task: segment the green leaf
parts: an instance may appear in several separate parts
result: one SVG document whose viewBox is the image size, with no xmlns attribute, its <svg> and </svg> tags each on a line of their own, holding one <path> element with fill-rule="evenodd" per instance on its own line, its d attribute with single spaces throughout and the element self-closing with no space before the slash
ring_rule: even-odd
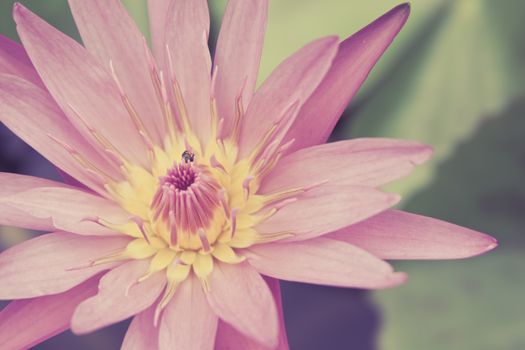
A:
<svg viewBox="0 0 525 350">
<path fill-rule="evenodd" d="M 12 17 L 12 7 L 15 2 L 19 2 L 38 15 L 63 32 L 77 40 L 80 38 L 76 28 L 66 0 L 48 0 L 44 1 L 38 0 L 22 0 L 16 1 L 14 0 L 0 1 L 0 33 L 14 39 L 19 41 L 14 21 Z"/>
<path fill-rule="evenodd" d="M 525 288 L 525 276 L 523 272 L 525 239 L 523 232 L 525 225 L 525 169 L 523 162 L 525 119 L 525 101 L 512 104 L 502 115 L 484 123 L 469 142 L 461 144 L 450 158 L 439 167 L 432 185 L 424 191 L 413 196 L 407 206 L 408 210 L 434 216 L 494 235 L 499 241 L 499 247 L 486 255 L 468 260 L 440 262 L 434 261 L 396 262 L 396 269 L 408 272 L 409 280 L 407 284 L 396 289 L 375 293 L 375 299 L 383 310 L 384 321 L 381 337 L 382 350 L 424 349 L 429 350 L 522 350 L 525 343 L 525 304 L 522 299 Z"/>
<path fill-rule="evenodd" d="M 470 260 L 455 262 L 422 262 L 398 264 L 397 267 L 408 272 L 410 277 L 407 285 L 388 291 L 376 292 L 376 299 L 383 311 L 383 327 L 380 338 L 381 350 L 389 350 L 423 349 L 428 350 L 521 350 L 525 343 L 525 317 L 525 304 L 523 300 L 523 290 L 525 290 L 525 275 L 523 271 L 525 256 L 521 253 L 502 250 L 493 254 Z"/>
<path fill-rule="evenodd" d="M 433 19 L 421 27 L 419 37 L 415 37 L 402 56 L 374 86 L 368 86 L 368 95 L 357 104 L 351 116 L 357 122 L 343 125 L 342 136 L 381 136 L 414 139 L 430 144 L 436 149 L 433 160 L 414 175 L 397 183 L 388 189 L 407 195 L 429 183 L 438 165 L 451 155 L 458 143 L 472 135 L 481 121 L 506 107 L 508 103 L 524 91 L 525 70 L 520 57 L 516 52 L 516 48 L 520 47 L 521 37 L 500 29 L 510 22 L 521 35 L 525 30 L 525 26 L 521 19 L 525 9 L 525 1 L 511 1 L 499 2 L 497 7 L 491 0 L 459 0 L 447 2 L 433 15 Z"/>
<path fill-rule="evenodd" d="M 141 31 L 149 41 L 150 34 L 149 31 L 149 22 L 147 4 L 146 0 L 122 0 L 123 3 Z"/>
<path fill-rule="evenodd" d="M 400 0 L 369 1 L 361 0 L 329 0 L 325 1 L 307 0 L 288 0 L 284 1 L 270 1 L 268 24 L 259 78 L 259 82 L 263 81 L 280 62 L 307 43 L 322 36 L 333 35 L 338 35 L 343 39 L 352 34 L 400 3 Z M 413 12 L 417 13 L 417 17 L 410 20 L 416 23 L 423 22 L 441 0 L 415 0 L 413 4 L 421 4 L 420 8 L 414 5 Z M 223 0 L 209 1 L 212 16 L 213 32 L 218 33 L 220 22 L 227 0 Z M 409 34 L 405 30 L 403 35 Z"/>
<path fill-rule="evenodd" d="M 0 226 L 0 251 L 1 251 L 29 239 L 34 235 L 28 230 L 16 227 Z"/>
<path fill-rule="evenodd" d="M 66 34 L 80 41 L 80 37 L 68 6 L 67 0 L 48 0 L 44 1 L 38 0 L 19 0 L 19 2 L 35 13 Z M 147 8 L 147 4 L 145 0 L 122 0 L 124 4 L 142 32 L 149 38 L 149 33 Z M 16 0 L 0 1 L 0 33 L 14 39 L 19 41 L 14 22 L 12 18 L 12 7 Z"/>
</svg>

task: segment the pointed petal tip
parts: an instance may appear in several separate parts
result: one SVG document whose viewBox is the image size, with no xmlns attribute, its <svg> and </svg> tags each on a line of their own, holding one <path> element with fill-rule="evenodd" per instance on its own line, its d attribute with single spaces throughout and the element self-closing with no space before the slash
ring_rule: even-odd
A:
<svg viewBox="0 0 525 350">
<path fill-rule="evenodd" d="M 316 46 L 320 45 L 325 47 L 327 48 L 338 47 L 340 42 L 340 37 L 337 35 L 328 35 L 316 39 L 309 44 L 306 45 Z M 334 55 L 335 57 L 335 53 L 334 51 Z"/>
<path fill-rule="evenodd" d="M 84 322 L 79 315 L 85 312 L 86 308 L 81 302 L 75 309 L 71 317 L 70 324 L 70 329 L 72 333 L 78 336 L 81 336 L 89 334 L 101 328 L 99 327 L 93 327 L 93 325 L 89 323 Z M 98 291 L 100 289 L 100 285 L 99 287 Z"/>
<path fill-rule="evenodd" d="M 71 319 L 70 326 L 70 328 L 71 332 L 77 336 L 81 336 L 89 334 L 99 329 L 87 326 L 81 322 L 75 320 L 75 316 L 76 310 Z"/>
<path fill-rule="evenodd" d="M 37 16 L 32 12 L 32 11 L 22 4 L 16 1 L 13 5 L 12 13 L 14 22 L 15 22 L 17 29 L 19 25 L 27 23 L 27 22 L 33 20 L 31 19 Z"/>
<path fill-rule="evenodd" d="M 396 13 L 405 18 L 406 19 L 410 15 L 411 9 L 411 4 L 410 2 L 406 2 L 396 6 L 389 12 L 394 13 Z"/>
<path fill-rule="evenodd" d="M 382 16 L 378 18 L 375 22 L 384 24 L 389 23 L 397 23 L 395 32 L 397 33 L 403 26 L 406 22 L 410 14 L 411 6 L 409 2 L 398 5 L 387 12 Z"/>
<path fill-rule="evenodd" d="M 447 258 L 440 258 L 443 259 L 466 259 L 475 257 L 483 255 L 491 251 L 497 247 L 500 243 L 495 238 L 487 234 L 469 229 L 463 228 L 467 233 L 470 238 L 471 242 L 470 243 L 466 243 L 462 246 L 463 250 L 455 256 Z"/>
<path fill-rule="evenodd" d="M 496 248 L 499 244 L 499 243 L 496 239 L 492 238 L 492 242 L 488 245 L 487 245 L 485 249 L 481 254 L 486 253 Z"/>
<path fill-rule="evenodd" d="M 391 273 L 387 275 L 381 280 L 377 282 L 377 284 L 372 285 L 368 288 L 366 289 L 388 289 L 400 286 L 400 285 L 405 284 L 408 280 L 408 274 L 404 272 L 391 272 Z"/>
<path fill-rule="evenodd" d="M 27 9 L 21 4 L 22 3 L 16 2 L 13 4 L 13 8 L 12 11 L 15 21 L 17 21 L 17 17 L 20 15 L 21 15 L 22 10 L 23 11 Z"/>
<path fill-rule="evenodd" d="M 418 156 L 414 161 L 417 165 L 423 164 L 431 158 L 434 152 L 434 150 L 432 146 L 426 145 L 422 145 L 421 151 Z"/>
<path fill-rule="evenodd" d="M 77 322 L 73 314 L 73 316 L 71 319 L 70 328 L 73 334 L 74 334 L 78 336 L 84 335 L 89 333 L 89 330 L 84 329 L 79 322 Z"/>
<path fill-rule="evenodd" d="M 491 251 L 496 248 L 499 244 L 499 242 L 493 237 L 489 235 L 480 233 L 478 234 L 481 235 L 480 240 L 482 243 L 477 247 L 478 249 L 472 251 L 470 255 L 465 256 L 465 258 L 468 258 L 482 255 Z"/>
<path fill-rule="evenodd" d="M 341 41 L 341 38 L 337 35 L 330 35 L 320 39 L 320 41 L 323 41 L 325 45 L 329 48 L 334 47 L 338 47 Z M 333 59 L 335 59 L 335 57 L 337 50 L 334 52 L 334 56 Z"/>
<path fill-rule="evenodd" d="M 434 152 L 434 148 L 430 145 L 422 144 L 417 143 L 412 151 L 414 153 L 413 154 L 410 159 L 414 166 L 420 165 L 426 162 L 432 157 Z"/>
<path fill-rule="evenodd" d="M 489 251 L 495 249 L 499 244 L 498 240 L 493 237 L 489 236 L 491 241 L 491 242 L 487 247 L 487 251 Z"/>
<path fill-rule="evenodd" d="M 329 35 L 321 37 L 320 37 L 314 40 L 309 44 L 312 45 L 324 45 L 328 47 L 337 46 L 339 45 L 340 41 L 340 37 L 337 35 Z"/>
<path fill-rule="evenodd" d="M 408 274 L 404 272 L 395 272 L 390 276 L 389 280 L 391 284 L 385 288 L 395 287 L 400 286 L 398 285 L 405 284 L 408 280 Z"/>
<path fill-rule="evenodd" d="M 14 2 L 12 10 L 13 18 L 16 24 L 18 24 L 19 20 L 23 18 L 25 16 L 32 13 L 31 12 L 26 6 L 25 6 L 19 2 Z"/>
<path fill-rule="evenodd" d="M 340 37 L 337 35 L 328 35 L 330 36 L 326 36 L 324 39 L 331 43 L 338 43 L 340 41 Z"/>
<path fill-rule="evenodd" d="M 394 194 L 388 193 L 387 195 L 387 199 L 389 206 L 393 206 L 397 204 L 401 201 L 402 197 L 402 196 L 398 194 Z"/>
<path fill-rule="evenodd" d="M 78 316 L 82 311 L 82 309 L 86 307 L 85 306 L 84 304 L 80 303 L 75 309 L 71 317 L 70 324 L 70 328 L 72 333 L 78 336 L 85 335 L 90 333 L 95 330 L 95 329 L 91 327 L 91 325 L 87 323 L 82 321 Z M 97 294 L 100 289 L 100 281 L 97 290 Z"/>
</svg>

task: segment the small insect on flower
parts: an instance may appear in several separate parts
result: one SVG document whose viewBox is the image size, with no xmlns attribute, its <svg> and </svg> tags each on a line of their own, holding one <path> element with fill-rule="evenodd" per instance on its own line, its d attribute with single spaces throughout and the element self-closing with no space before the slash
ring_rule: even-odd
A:
<svg viewBox="0 0 525 350">
<path fill-rule="evenodd" d="M 186 164 L 189 163 L 193 163 L 195 159 L 195 154 L 190 151 L 186 150 L 182 153 L 182 159 Z"/>
</svg>

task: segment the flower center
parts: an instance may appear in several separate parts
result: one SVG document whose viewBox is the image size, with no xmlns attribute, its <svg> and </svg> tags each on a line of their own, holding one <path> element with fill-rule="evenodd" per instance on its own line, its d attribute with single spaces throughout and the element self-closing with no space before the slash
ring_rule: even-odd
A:
<svg viewBox="0 0 525 350">
<path fill-rule="evenodd" d="M 188 189 L 195 181 L 198 175 L 193 167 L 189 164 L 182 164 L 178 165 L 174 165 L 174 167 L 168 170 L 167 174 L 161 180 L 163 186 L 168 186 L 173 189 L 177 191 L 184 191 Z"/>
<path fill-rule="evenodd" d="M 178 83 L 169 71 L 167 76 L 176 101 L 176 110 L 172 110 L 167 88 L 161 75 L 152 64 L 152 78 L 164 112 L 166 135 L 160 144 L 155 143 L 124 91 L 120 91 L 123 103 L 143 139 L 151 161 L 144 165 L 128 161 L 111 142 L 102 137 L 95 129 L 89 129 L 93 137 L 107 153 L 107 157 L 116 161 L 122 173 L 122 179 L 108 175 L 81 157 L 69 145 L 63 145 L 82 166 L 87 168 L 103 185 L 103 191 L 111 196 L 130 216 L 123 222 L 110 222 L 98 217 L 86 217 L 87 220 L 133 237 L 124 249 L 91 261 L 89 266 L 130 259 L 148 259 L 149 267 L 138 283 L 158 272 L 165 271 L 167 279 L 167 286 L 155 312 L 155 319 L 173 296 L 177 286 L 193 272 L 207 289 L 207 279 L 216 262 L 227 264 L 239 264 L 245 259 L 243 250 L 253 245 L 266 243 L 289 237 L 292 233 L 282 232 L 260 235 L 256 226 L 273 215 L 286 203 L 294 200 L 300 190 L 295 189 L 269 194 L 258 194 L 260 182 L 277 163 L 294 140 L 281 145 L 284 134 L 279 132 L 281 126 L 290 125 L 288 116 L 294 115 L 295 104 L 270 128 L 251 152 L 244 154 L 239 149 L 239 133 L 244 111 L 241 95 L 235 100 L 236 110 L 232 131 L 224 130 L 224 119 L 220 118 L 214 97 L 210 100 L 212 129 L 207 142 L 202 142 L 191 128 L 183 96 Z M 122 86 L 112 70 L 117 87 Z"/>
<path fill-rule="evenodd" d="M 185 249 L 210 249 L 210 245 L 216 238 L 216 229 L 211 226 L 220 203 L 219 196 L 220 186 L 205 166 L 193 163 L 183 156 L 182 163 L 174 163 L 164 176 L 160 178 L 158 188 L 150 205 L 153 212 L 153 220 L 161 221 L 166 225 L 170 235 L 170 243 Z"/>
</svg>

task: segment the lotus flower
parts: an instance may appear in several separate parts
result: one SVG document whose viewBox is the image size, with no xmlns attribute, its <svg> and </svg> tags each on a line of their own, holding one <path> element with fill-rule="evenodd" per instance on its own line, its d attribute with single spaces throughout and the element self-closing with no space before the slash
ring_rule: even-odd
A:
<svg viewBox="0 0 525 350">
<path fill-rule="evenodd" d="M 285 60 L 259 88 L 255 89 L 267 14 L 267 1 L 229 0 L 213 62 L 208 49 L 209 17 L 206 0 L 149 0 L 152 51 L 118 0 L 69 0 L 70 6 L 85 47 L 64 35 L 18 3 L 13 10 L 23 47 L 2 37 L 0 48 L 0 115 L 3 123 L 67 174 L 65 183 L 6 173 L 0 175 L 0 224 L 50 232 L 8 249 L 0 255 L 0 299 L 13 300 L 0 314 L 0 335 L 3 349 L 24 349 L 69 328 L 80 335 L 134 316 L 121 348 L 130 349 L 287 349 L 277 279 L 356 288 L 385 288 L 400 284 L 407 278 L 381 259 L 424 259 L 461 258 L 483 253 L 496 245 L 489 236 L 437 220 L 390 209 L 400 197 L 377 190 L 379 186 L 408 174 L 414 167 L 429 158 L 432 149 L 416 142 L 386 139 L 360 139 L 324 144 L 343 110 L 408 17 L 409 5 L 400 5 L 343 42 L 332 36 L 311 42 Z"/>
</svg>

